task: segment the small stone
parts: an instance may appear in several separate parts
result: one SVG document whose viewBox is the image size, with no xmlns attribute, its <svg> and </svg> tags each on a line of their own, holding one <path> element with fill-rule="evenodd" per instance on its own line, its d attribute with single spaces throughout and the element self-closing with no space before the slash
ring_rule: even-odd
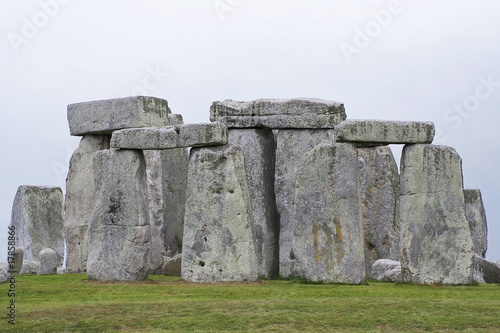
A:
<svg viewBox="0 0 500 333">
<path fill-rule="evenodd" d="M 496 284 L 500 284 L 500 267 L 495 263 L 480 256 L 475 253 L 474 266 L 474 280 L 479 283 Z"/>
<path fill-rule="evenodd" d="M 485 211 L 480 190 L 476 189 L 464 189 L 465 211 L 466 218 L 468 220 L 474 246 L 474 253 L 475 253 L 484 258 L 487 250 L 487 223 Z"/>
<path fill-rule="evenodd" d="M 40 263 L 35 261 L 31 261 L 25 260 L 24 259 L 23 264 L 20 274 L 35 274 L 39 271 L 40 267 Z"/>
<path fill-rule="evenodd" d="M 173 276 L 177 276 L 180 277 L 181 275 L 182 259 L 182 254 L 180 253 L 172 257 L 163 257 L 161 273 L 161 275 Z"/>
<path fill-rule="evenodd" d="M 59 262 L 57 253 L 53 250 L 49 248 L 47 248 L 42 250 L 39 254 L 40 262 L 40 266 L 37 272 L 37 275 L 42 275 L 55 274 L 57 273 L 57 269 Z"/>
<path fill-rule="evenodd" d="M 65 274 L 67 273 L 67 269 L 62 267 L 58 267 L 57 270 L 57 274 Z"/>
<path fill-rule="evenodd" d="M 9 265 L 7 262 L 4 262 L 0 263 L 0 283 L 3 283 L 10 279 L 11 274 L 9 273 L 9 269 L 10 269 Z"/>
<path fill-rule="evenodd" d="M 371 270 L 371 274 L 372 278 L 378 281 L 397 282 L 402 282 L 401 262 L 397 261 L 388 259 L 380 259 L 374 262 Z"/>
</svg>

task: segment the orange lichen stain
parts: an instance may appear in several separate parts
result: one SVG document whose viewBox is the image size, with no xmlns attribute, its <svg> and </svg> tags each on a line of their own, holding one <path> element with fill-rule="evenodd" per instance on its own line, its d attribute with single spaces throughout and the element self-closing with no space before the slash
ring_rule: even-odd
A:
<svg viewBox="0 0 500 333">
<path fill-rule="evenodd" d="M 340 240 L 342 240 L 342 233 L 341 226 L 340 222 L 338 218 L 336 218 L 335 221 L 336 230 L 337 234 L 337 238 Z"/>
<path fill-rule="evenodd" d="M 334 222 L 336 230 L 336 235 L 334 235 L 330 229 L 322 223 L 314 223 L 312 227 L 312 231 L 314 239 L 314 257 L 317 263 L 323 260 L 326 271 L 331 272 L 337 264 L 341 262 L 346 253 L 342 249 L 342 233 L 340 221 L 338 218 L 334 218 Z M 326 237 L 326 244 L 320 244 L 319 233 L 320 231 L 324 233 Z"/>
</svg>

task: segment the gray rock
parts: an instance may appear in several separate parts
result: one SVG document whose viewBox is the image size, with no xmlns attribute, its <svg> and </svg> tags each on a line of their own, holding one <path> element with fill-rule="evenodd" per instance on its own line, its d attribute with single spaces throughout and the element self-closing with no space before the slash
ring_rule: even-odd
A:
<svg viewBox="0 0 500 333">
<path fill-rule="evenodd" d="M 10 266 L 7 262 L 3 262 L 1 263 L 0 264 L 0 283 L 3 283 L 10 279 L 11 274 L 9 273 L 10 267 Z"/>
<path fill-rule="evenodd" d="M 372 278 L 378 281 L 387 282 L 402 282 L 401 262 L 397 261 L 388 259 L 379 259 L 374 262 L 371 270 L 371 274 Z"/>
<path fill-rule="evenodd" d="M 278 275 L 279 263 L 279 218 L 277 211 L 274 192 L 275 162 L 274 154 L 275 152 L 273 131 L 265 129 L 233 129 L 229 131 L 229 143 L 240 147 L 243 152 L 251 202 L 254 222 L 255 245 L 257 253 L 257 258 L 259 269 L 259 275 L 271 279 Z"/>
<path fill-rule="evenodd" d="M 111 143 L 111 148 L 140 149 L 145 149 L 150 150 L 210 146 L 227 144 L 227 129 L 222 123 L 201 123 L 199 124 L 190 124 L 167 127 L 153 127 L 147 128 L 127 129 L 113 132 Z"/>
<path fill-rule="evenodd" d="M 362 217 L 365 239 L 365 263 L 367 279 L 372 279 L 371 274 L 373 263 L 379 259 L 390 259 L 399 261 L 400 257 L 400 248 L 399 244 L 400 232 L 399 205 L 399 176 L 398 169 L 390 148 L 382 146 L 377 147 L 359 148 L 358 151 L 360 174 L 360 179 L 362 210 Z"/>
<path fill-rule="evenodd" d="M 400 182 L 401 188 L 400 210 L 402 234 L 402 261 L 403 277 L 405 281 L 417 283 L 470 284 L 472 280 L 472 268 L 474 257 L 472 240 L 468 222 L 465 216 L 461 159 L 452 147 L 418 144 L 405 146 L 402 153 Z"/>
<path fill-rule="evenodd" d="M 172 257 L 163 257 L 161 273 L 161 275 L 174 276 L 181 276 L 182 258 L 182 254 L 180 253 Z"/>
<path fill-rule="evenodd" d="M 500 267 L 500 260 L 496 259 L 490 261 L 492 262 L 498 266 Z"/>
<path fill-rule="evenodd" d="M 39 256 L 40 260 L 40 264 L 39 268 L 37 272 L 37 275 L 57 274 L 57 270 L 58 264 L 59 262 L 57 253 L 53 250 L 49 248 L 47 248 L 40 251 Z"/>
<path fill-rule="evenodd" d="M 182 278 L 187 281 L 200 282 L 231 281 L 252 281 L 258 279 L 258 269 L 254 236 L 254 224 L 243 153 L 240 147 L 228 145 L 224 146 L 192 149 L 189 161 L 189 170 L 184 235 L 182 254 Z"/>
<path fill-rule="evenodd" d="M 487 250 L 487 221 L 481 193 L 479 189 L 464 189 L 465 211 L 466 218 L 468 220 L 474 246 L 474 252 L 484 258 Z"/>
<path fill-rule="evenodd" d="M 479 283 L 496 284 L 500 284 L 500 267 L 492 261 L 485 259 L 475 253 L 474 268 L 474 280 Z"/>
<path fill-rule="evenodd" d="M 266 99 L 244 102 L 229 100 L 212 102 L 210 120 L 222 122 L 229 128 L 269 128 L 273 129 L 288 128 L 307 128 L 311 129 L 322 128 L 333 128 L 340 122 L 346 119 L 345 109 L 343 104 L 337 102 L 319 99 L 303 98 L 297 98 L 288 100 Z"/>
<path fill-rule="evenodd" d="M 62 265 L 64 256 L 63 219 L 62 215 L 63 205 L 63 196 L 62 191 L 59 187 L 41 186 L 19 186 L 14 202 L 12 211 L 11 226 L 15 227 L 16 237 L 16 245 L 20 247 L 24 250 L 24 260 L 35 261 L 39 261 L 38 253 L 45 248 L 52 248 L 58 255 L 59 264 Z"/>
<path fill-rule="evenodd" d="M 152 97 L 136 96 L 115 99 L 94 101 L 72 104 L 68 105 L 67 113 L 71 136 L 82 136 L 92 134 L 110 134 L 112 131 L 127 128 L 132 128 L 162 126 L 169 126 L 176 121 L 177 117 L 168 117 L 171 113 L 166 100 Z"/>
<path fill-rule="evenodd" d="M 296 170 L 297 166 L 306 153 L 322 142 L 333 142 L 333 130 L 279 130 L 276 138 L 275 187 L 276 203 L 280 220 L 279 249 L 279 274 L 284 277 L 289 277 L 295 275 L 296 269 L 294 256 L 292 251 L 293 243 L 293 225 L 292 218 L 293 202 L 295 191 L 295 184 Z"/>
<path fill-rule="evenodd" d="M 105 149 L 109 149 L 109 144 L 110 136 L 104 135 L 89 135 L 83 137 L 78 147 L 71 157 L 69 171 L 66 181 L 66 194 L 64 206 L 64 234 L 66 241 L 66 266 L 69 273 L 81 273 L 86 271 L 87 253 L 85 246 L 85 235 L 87 231 L 95 200 L 94 172 L 93 167 L 93 157 L 96 152 Z"/>
<path fill-rule="evenodd" d="M 94 175 L 96 191 L 96 200 L 86 237 L 88 250 L 87 273 L 89 280 L 110 280 L 133 281 L 146 279 L 150 271 L 151 259 L 151 230 L 150 226 L 146 184 L 145 160 L 142 151 L 132 150 L 104 150 L 94 154 Z"/>
<path fill-rule="evenodd" d="M 361 145 L 365 145 L 372 146 L 376 145 L 393 144 L 429 143 L 433 141 L 435 131 L 434 124 L 431 122 L 385 121 L 387 120 L 347 120 L 340 123 L 336 128 L 337 142 L 352 142 Z"/>
<path fill-rule="evenodd" d="M 40 267 L 40 263 L 37 261 L 31 261 L 25 260 L 24 259 L 23 264 L 20 274 L 35 274 L 39 271 Z"/>
<path fill-rule="evenodd" d="M 13 252 L 12 250 L 11 252 L 11 247 L 8 248 L 7 257 L 7 262 L 9 265 L 9 270 L 13 272 L 15 274 L 20 274 L 22 268 L 23 262 L 24 253 L 23 249 L 19 247 L 15 247 Z"/>
<path fill-rule="evenodd" d="M 60 267 L 58 267 L 57 270 L 57 274 L 64 274 L 68 273 L 66 268 Z"/>
<path fill-rule="evenodd" d="M 355 284 L 359 284 L 365 281 L 364 247 L 361 216 L 359 174 L 357 150 L 353 144 L 323 144 L 319 145 L 307 154 L 297 169 L 293 215 L 294 233 L 293 253 L 299 268 L 299 275 L 313 281 L 336 282 Z"/>
</svg>

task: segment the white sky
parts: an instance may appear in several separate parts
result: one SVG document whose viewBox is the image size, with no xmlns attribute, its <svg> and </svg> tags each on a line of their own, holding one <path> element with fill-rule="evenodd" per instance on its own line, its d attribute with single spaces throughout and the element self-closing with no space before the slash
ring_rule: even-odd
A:
<svg viewBox="0 0 500 333">
<path fill-rule="evenodd" d="M 141 94 L 167 99 L 173 112 L 182 114 L 186 123 L 208 122 L 211 101 L 224 99 L 247 100 L 262 98 L 317 97 L 344 102 L 349 119 L 364 118 L 433 121 L 440 130 L 434 143 L 454 146 L 462 158 L 465 188 L 481 188 L 486 208 L 489 227 L 488 259 L 500 258 L 500 210 L 497 191 L 500 186 L 497 168 L 500 163 L 499 148 L 500 60 L 500 2 L 492 0 L 467 1 L 463 0 L 368 0 L 192 0 L 188 1 L 130 0 L 48 0 L 34 1 L 2 0 L 0 7 L 0 103 L 3 127 L 0 138 L 4 145 L 0 166 L 0 261 L 6 260 L 6 234 L 13 200 L 18 186 L 27 184 L 64 186 L 69 158 L 80 138 L 69 137 L 65 107 L 71 103 Z M 346 47 L 357 51 L 346 58 L 342 49 Z M 394 153 L 399 160 L 399 147 Z"/>
</svg>

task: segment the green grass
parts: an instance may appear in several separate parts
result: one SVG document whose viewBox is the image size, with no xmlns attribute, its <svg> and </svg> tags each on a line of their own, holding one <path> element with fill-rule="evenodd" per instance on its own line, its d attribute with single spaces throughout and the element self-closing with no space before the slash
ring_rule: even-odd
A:
<svg viewBox="0 0 500 333">
<path fill-rule="evenodd" d="M 4 319 L 0 324 L 0 332 L 113 332 L 117 331 L 134 332 L 208 332 L 231 331 L 268 332 L 309 332 L 313 331 L 334 332 L 421 332 L 430 331 L 500 332 L 500 285 L 465 286 L 421 286 L 370 282 L 361 286 L 306 284 L 296 281 L 263 281 L 255 283 L 234 283 L 200 284 L 186 283 L 177 278 L 151 275 L 149 281 L 138 283 L 102 283 L 87 281 L 86 275 L 74 274 L 45 276 L 22 275 L 17 277 L 16 294 L 17 311 L 15 329 Z M 7 284 L 0 284 L 0 309 L 6 314 L 9 303 Z"/>
</svg>

